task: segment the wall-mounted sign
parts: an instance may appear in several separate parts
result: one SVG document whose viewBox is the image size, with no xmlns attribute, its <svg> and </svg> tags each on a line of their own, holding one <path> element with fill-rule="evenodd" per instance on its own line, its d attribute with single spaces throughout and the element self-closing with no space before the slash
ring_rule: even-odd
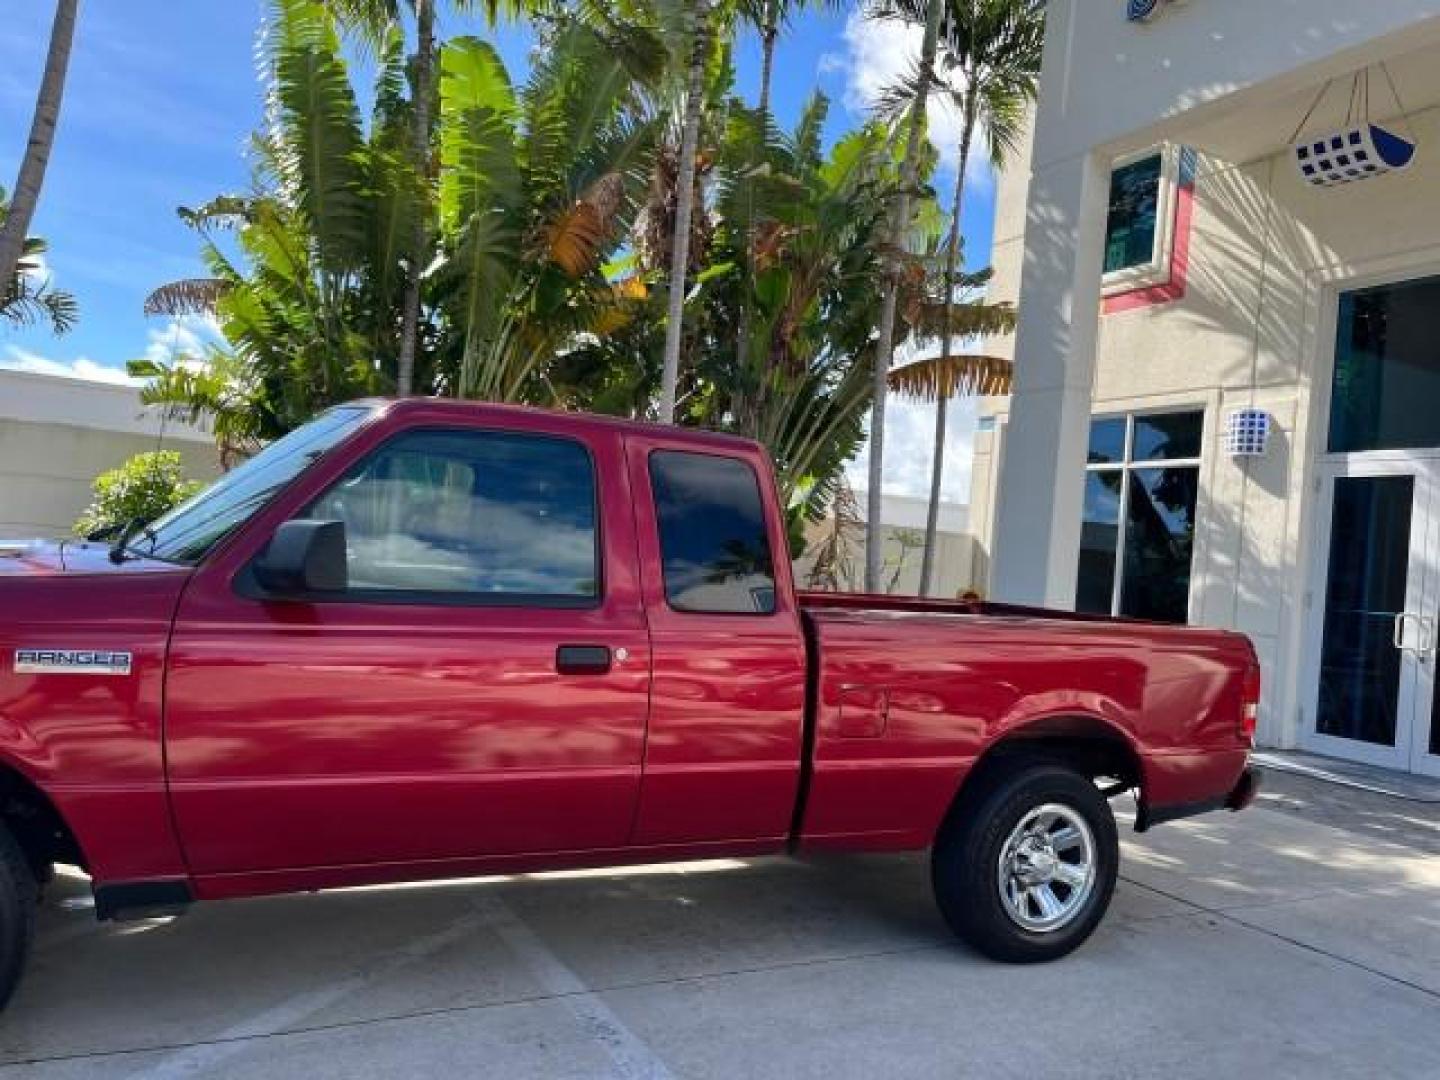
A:
<svg viewBox="0 0 1440 1080">
<path fill-rule="evenodd" d="M 1127 0 L 1127 18 L 1133 22 L 1148 22 L 1160 14 L 1167 7 L 1173 4 L 1183 3 L 1185 0 Z"/>
</svg>

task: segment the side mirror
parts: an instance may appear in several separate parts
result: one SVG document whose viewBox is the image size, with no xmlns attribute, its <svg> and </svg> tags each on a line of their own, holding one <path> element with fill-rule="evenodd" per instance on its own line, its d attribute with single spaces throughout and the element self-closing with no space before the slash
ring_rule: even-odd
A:
<svg viewBox="0 0 1440 1080">
<path fill-rule="evenodd" d="M 258 556 L 253 565 L 254 578 L 267 593 L 279 596 L 303 596 L 311 593 L 344 591 L 348 582 L 345 526 L 343 522 L 297 519 L 280 524 L 265 550 Z"/>
</svg>

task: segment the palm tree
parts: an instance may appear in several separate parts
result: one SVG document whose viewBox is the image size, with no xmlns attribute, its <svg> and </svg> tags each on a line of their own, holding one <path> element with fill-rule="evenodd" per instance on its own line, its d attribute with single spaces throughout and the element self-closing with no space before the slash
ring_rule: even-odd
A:
<svg viewBox="0 0 1440 1080">
<path fill-rule="evenodd" d="M 907 122 L 906 143 L 899 190 L 895 195 L 889 247 L 873 366 L 871 416 L 869 436 L 869 488 L 867 492 L 865 587 L 870 593 L 879 590 L 882 565 L 882 493 L 886 395 L 889 371 L 893 361 L 898 300 L 902 285 L 899 255 L 901 240 L 910 226 L 911 197 L 917 189 L 928 95 L 933 78 L 938 36 L 944 0 L 924 0 L 927 9 L 917 75 L 916 92 Z M 884 0 L 871 12 L 884 13 L 890 0 Z"/>
<path fill-rule="evenodd" d="M 793 15 L 808 7 L 839 8 L 845 0 L 744 0 L 741 6 L 745 20 L 752 25 L 760 36 L 762 51 L 761 78 L 757 109 L 765 118 L 769 119 L 774 57 L 779 36 Z"/>
<path fill-rule="evenodd" d="M 0 289 L 0 322 L 19 328 L 48 323 L 55 334 L 63 334 L 73 326 L 77 315 L 77 305 L 72 295 L 54 287 L 40 277 L 47 245 L 42 238 L 26 237 L 21 256 L 7 285 Z M 7 221 L 9 206 L 5 190 L 0 187 L 0 227 Z"/>
<path fill-rule="evenodd" d="M 844 466 L 864 440 L 864 415 L 870 399 L 874 328 L 880 305 L 875 283 L 886 261 L 891 200 L 900 175 L 891 130 L 877 120 L 843 137 L 827 151 L 823 135 L 829 102 L 816 94 L 791 133 L 777 133 L 756 110 L 734 107 L 711 163 L 713 198 L 699 218 L 707 256 L 696 277 L 687 333 L 695 342 L 695 361 L 684 374 L 686 421 L 739 433 L 764 442 L 774 457 L 795 540 L 806 522 L 820 521 L 838 494 Z M 939 245 L 939 215 L 919 215 L 921 254 L 901 254 L 906 282 L 924 279 L 925 252 Z M 924 291 L 907 287 L 901 314 L 907 336 L 913 319 L 927 316 Z"/>
<path fill-rule="evenodd" d="M 665 341 L 662 363 L 661 395 L 658 416 L 661 423 L 673 423 L 676 403 L 687 275 L 690 261 L 691 225 L 695 207 L 695 178 L 706 72 L 711 52 L 711 0 L 691 0 L 685 7 L 684 29 L 678 40 L 686 57 L 686 84 L 676 187 L 676 208 L 669 267 Z"/>
<path fill-rule="evenodd" d="M 24 254 L 28 234 L 38 202 L 58 123 L 77 19 L 78 0 L 57 0 L 46 62 L 34 112 L 29 140 L 22 160 L 13 200 L 4 224 L 0 226 L 0 284 L 16 281 L 17 267 Z"/>
<path fill-rule="evenodd" d="M 942 369 L 949 369 L 955 337 L 976 333 L 953 320 L 957 307 L 954 293 L 965 285 L 960 279 L 961 225 L 968 168 L 976 132 L 984 130 L 991 164 L 999 169 L 1018 144 L 1025 113 L 1037 94 L 1044 37 L 1044 0 L 946 0 L 939 50 L 941 75 L 935 89 L 959 115 L 961 124 L 957 145 L 958 160 L 942 286 L 943 320 L 940 330 L 941 352 L 938 362 Z M 948 395 L 936 396 L 936 417 L 930 497 L 920 584 L 921 596 L 929 593 L 933 576 L 948 413 Z M 897 86 L 882 98 L 881 109 L 895 112 L 907 107 L 920 90 L 914 81 Z M 925 0 L 890 0 L 894 17 L 917 23 L 929 12 Z"/>
</svg>

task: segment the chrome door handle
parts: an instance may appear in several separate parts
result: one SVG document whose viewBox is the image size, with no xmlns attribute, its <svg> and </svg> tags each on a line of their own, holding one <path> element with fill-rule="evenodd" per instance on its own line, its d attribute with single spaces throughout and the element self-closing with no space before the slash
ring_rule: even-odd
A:
<svg viewBox="0 0 1440 1080">
<path fill-rule="evenodd" d="M 1435 652 L 1437 641 L 1436 623 L 1428 617 L 1406 612 L 1398 612 L 1394 619 L 1392 638 L 1392 643 L 1397 650 L 1411 652 L 1422 658 L 1427 658 Z M 1405 645 L 1408 621 L 1414 619 L 1420 627 L 1420 638 L 1417 645 Z"/>
<path fill-rule="evenodd" d="M 1409 612 L 1397 612 L 1394 618 L 1392 633 L 1392 644 L 1396 650 L 1405 651 L 1405 633 L 1407 620 L 1412 617 Z"/>
</svg>

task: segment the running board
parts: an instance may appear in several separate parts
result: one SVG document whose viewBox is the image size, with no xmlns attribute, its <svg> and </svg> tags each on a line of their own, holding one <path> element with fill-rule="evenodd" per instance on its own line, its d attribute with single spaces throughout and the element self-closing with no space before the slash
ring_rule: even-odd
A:
<svg viewBox="0 0 1440 1080">
<path fill-rule="evenodd" d="M 96 918 L 100 920 L 116 920 L 121 921 L 183 914 L 194 899 L 189 884 L 183 880 L 162 880 L 158 881 L 124 882 L 101 885 L 93 888 Z"/>
</svg>

